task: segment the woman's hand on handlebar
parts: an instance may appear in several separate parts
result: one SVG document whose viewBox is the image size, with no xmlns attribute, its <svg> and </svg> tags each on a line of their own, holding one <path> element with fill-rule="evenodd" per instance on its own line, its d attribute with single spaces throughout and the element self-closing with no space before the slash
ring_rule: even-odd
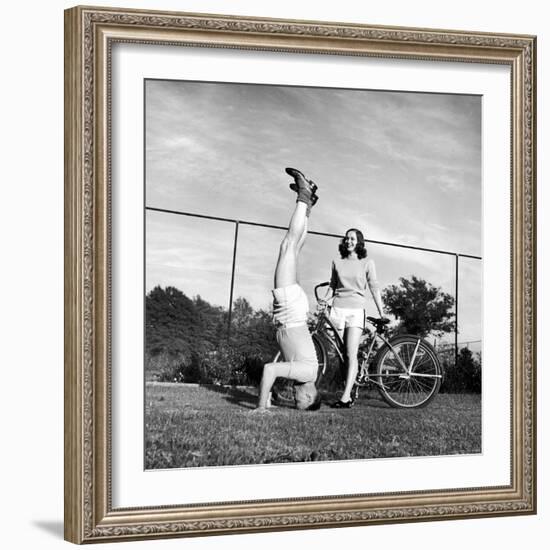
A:
<svg viewBox="0 0 550 550">
<path fill-rule="evenodd" d="M 325 299 L 321 298 L 319 294 L 318 290 L 323 287 L 327 287 L 331 284 L 329 282 L 325 282 L 319 284 L 314 287 L 314 291 L 315 297 L 318 303 L 322 301 L 327 302 L 326 297 L 328 293 L 328 289 L 325 293 Z"/>
</svg>

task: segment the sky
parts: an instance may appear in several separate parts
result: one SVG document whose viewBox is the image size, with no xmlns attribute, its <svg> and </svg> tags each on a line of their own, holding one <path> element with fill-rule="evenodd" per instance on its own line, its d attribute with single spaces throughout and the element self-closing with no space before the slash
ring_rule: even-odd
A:
<svg viewBox="0 0 550 550">
<path fill-rule="evenodd" d="M 291 181 L 284 171 L 285 166 L 295 166 L 318 184 L 319 200 L 310 217 L 309 230 L 340 235 L 349 227 L 359 227 L 368 239 L 481 256 L 481 98 L 477 96 L 239 84 L 147 80 L 146 87 L 146 206 L 286 227 L 296 198 L 287 186 Z M 236 224 L 148 211 L 146 218 L 146 291 L 159 284 L 176 286 L 190 296 L 199 295 L 212 303 L 228 306 Z M 239 224 L 234 297 L 244 296 L 256 307 L 269 308 L 273 272 L 283 231 Z M 400 277 L 420 276 L 454 295 L 455 257 L 369 243 L 368 252 L 375 261 L 381 285 L 397 284 Z M 459 266 L 459 340 L 481 339 L 481 261 L 461 258 Z M 300 260 L 299 280 L 311 297 L 313 284 L 329 279 L 331 261 L 337 254 L 337 238 L 309 235 Z"/>
</svg>

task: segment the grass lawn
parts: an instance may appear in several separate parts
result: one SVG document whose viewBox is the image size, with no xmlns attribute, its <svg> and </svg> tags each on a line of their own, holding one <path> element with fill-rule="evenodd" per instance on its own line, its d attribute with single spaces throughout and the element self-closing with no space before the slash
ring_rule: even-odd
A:
<svg viewBox="0 0 550 550">
<path fill-rule="evenodd" d="M 162 383 L 147 383 L 146 388 L 145 419 L 146 469 L 357 459 L 481 453 L 481 396 L 466 394 L 439 394 L 426 408 L 415 410 L 394 409 L 385 404 L 375 391 L 363 392 L 353 408 L 346 410 L 331 409 L 325 402 L 318 412 L 301 412 L 289 406 L 274 407 L 266 414 L 250 414 L 256 403 L 256 389 Z M 335 396 L 326 396 L 328 402 Z"/>
</svg>

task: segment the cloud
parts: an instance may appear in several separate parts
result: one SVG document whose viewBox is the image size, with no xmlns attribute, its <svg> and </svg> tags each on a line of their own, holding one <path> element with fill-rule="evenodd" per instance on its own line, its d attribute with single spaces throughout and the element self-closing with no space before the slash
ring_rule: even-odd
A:
<svg viewBox="0 0 550 550">
<path fill-rule="evenodd" d="M 295 199 L 283 167 L 295 165 L 318 183 L 320 199 L 310 218 L 310 230 L 341 235 L 348 227 L 361 227 L 369 239 L 475 254 L 481 250 L 481 103 L 478 97 L 468 96 L 207 83 L 148 81 L 146 95 L 146 193 L 147 205 L 233 219 L 287 226 Z M 149 280 L 173 280 L 208 293 L 214 301 L 227 295 L 221 276 L 231 271 L 234 229 L 232 223 L 201 221 L 178 216 L 178 223 L 148 216 L 147 252 Z M 236 291 L 245 293 L 255 304 L 268 304 L 281 231 L 256 228 L 240 224 L 236 270 Z M 438 255 L 373 245 L 368 248 L 375 255 L 385 284 L 397 281 L 398 277 L 417 272 L 448 286 L 454 269 Z M 310 294 L 313 283 L 327 278 L 331 259 L 336 253 L 337 239 L 309 236 L 300 271 Z"/>
</svg>

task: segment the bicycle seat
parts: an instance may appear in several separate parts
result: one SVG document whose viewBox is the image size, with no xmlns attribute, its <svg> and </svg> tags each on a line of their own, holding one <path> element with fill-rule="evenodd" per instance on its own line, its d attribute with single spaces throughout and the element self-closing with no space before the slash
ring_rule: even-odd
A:
<svg viewBox="0 0 550 550">
<path fill-rule="evenodd" d="M 367 315 L 367 320 L 371 322 L 376 328 L 379 332 L 380 331 L 384 330 L 384 327 L 391 322 L 390 319 L 386 318 L 379 318 L 368 316 Z"/>
</svg>

